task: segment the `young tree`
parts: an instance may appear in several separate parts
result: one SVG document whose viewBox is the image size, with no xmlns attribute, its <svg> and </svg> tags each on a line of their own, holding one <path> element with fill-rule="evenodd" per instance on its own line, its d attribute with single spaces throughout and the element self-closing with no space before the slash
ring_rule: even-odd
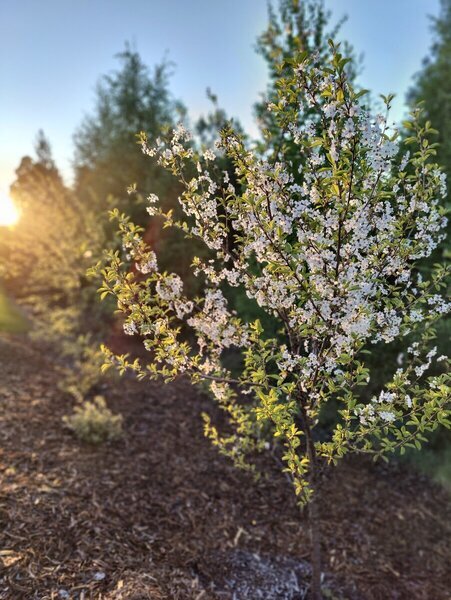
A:
<svg viewBox="0 0 451 600">
<path fill-rule="evenodd" d="M 187 374 L 194 383 L 207 382 L 212 395 L 227 414 L 234 432 L 222 435 L 205 414 L 205 433 L 219 449 L 241 467 L 255 471 L 253 456 L 267 449 L 269 439 L 279 452 L 300 503 L 308 505 L 312 544 L 312 598 L 321 598 L 321 567 L 318 504 L 322 471 L 349 453 L 367 453 L 377 458 L 409 446 L 420 446 L 425 434 L 439 423 L 449 426 L 450 374 L 427 375 L 433 361 L 444 367 L 450 362 L 430 347 L 434 324 L 450 307 L 438 292 L 450 270 L 439 265 L 428 282 L 420 279 L 415 272 L 415 263 L 432 252 L 441 239 L 446 220 L 438 203 L 446 192 L 444 175 L 432 160 L 428 125 L 421 125 L 420 111 L 414 110 L 409 126 L 413 136 L 402 145 L 415 141 L 419 150 L 397 162 L 397 132 L 390 129 L 383 115 L 371 116 L 364 106 L 364 93 L 355 91 L 346 71 L 347 60 L 331 41 L 329 56 L 315 59 L 305 51 L 287 61 L 277 100 L 268 106 L 278 125 L 305 158 L 301 173 L 289 162 L 259 158 L 230 127 L 223 129 L 219 146 L 233 162 L 240 185 L 238 192 L 223 173 L 215 170 L 216 154 L 210 150 L 198 155 L 190 144 L 190 134 L 180 125 L 166 142 L 149 143 L 143 136 L 143 150 L 178 177 L 185 188 L 180 200 L 186 219 L 178 221 L 158 207 L 158 197 L 152 196 L 148 212 L 162 216 L 166 225 L 180 228 L 190 239 L 201 239 L 215 256 L 211 261 L 194 260 L 193 271 L 203 282 L 203 294 L 188 298 L 178 275 L 159 270 L 157 256 L 142 240 L 142 230 L 117 210 L 112 212 L 122 234 L 124 253 L 108 251 L 103 268 L 102 296 L 113 295 L 124 318 L 125 333 L 140 335 L 150 355 L 149 362 L 114 355 L 105 348 L 109 363 L 136 372 L 139 377 L 172 379 Z M 364 394 L 371 377 L 364 350 L 373 343 L 389 343 L 398 338 L 404 340 L 408 351 L 403 365 L 393 365 L 391 376 L 373 398 Z M 228 308 L 225 291 L 240 286 L 265 311 L 278 320 L 281 334 L 272 337 L 257 320 L 249 323 Z M 328 439 L 318 439 L 315 429 L 321 409 L 337 405 L 336 423 Z M 242 369 L 234 374 L 224 365 L 223 357 L 232 347 L 241 353 Z M 235 243 L 231 249 L 228 241 L 229 222 L 233 223 Z M 187 178 L 192 161 L 197 165 L 197 175 Z M 389 110 L 391 97 L 384 98 Z"/>
</svg>

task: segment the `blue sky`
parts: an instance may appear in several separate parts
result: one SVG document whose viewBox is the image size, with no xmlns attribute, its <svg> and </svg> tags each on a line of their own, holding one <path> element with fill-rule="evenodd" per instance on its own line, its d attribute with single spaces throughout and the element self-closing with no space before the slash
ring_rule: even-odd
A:
<svg viewBox="0 0 451 600">
<path fill-rule="evenodd" d="M 174 96 L 183 100 L 193 118 L 209 109 L 204 89 L 209 86 L 218 95 L 220 103 L 230 115 L 237 116 L 252 134 L 256 131 L 252 113 L 252 105 L 266 85 L 266 70 L 264 62 L 254 51 L 255 39 L 265 26 L 267 19 L 266 0 L 108 0 L 0 0 L 0 190 L 7 190 L 14 177 L 14 171 L 23 155 L 32 153 L 37 130 L 42 127 L 50 139 L 56 160 L 66 178 L 71 181 L 72 133 L 93 104 L 95 84 L 99 76 L 116 68 L 114 55 L 122 49 L 127 40 L 133 44 L 148 65 L 153 65 L 166 55 L 177 64 L 171 86 Z M 438 15 L 439 0 L 326 0 L 336 19 L 347 13 L 348 19 L 341 31 L 341 36 L 352 43 L 357 53 L 364 53 L 364 69 L 360 78 L 361 84 L 377 93 L 397 92 L 393 115 L 397 120 L 403 116 L 405 93 L 429 48 L 431 40 L 429 15 Z"/>
</svg>

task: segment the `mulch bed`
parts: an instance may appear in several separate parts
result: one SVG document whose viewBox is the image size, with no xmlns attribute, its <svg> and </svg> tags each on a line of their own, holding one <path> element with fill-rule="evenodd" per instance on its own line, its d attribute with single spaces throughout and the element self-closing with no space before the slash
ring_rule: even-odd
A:
<svg viewBox="0 0 451 600">
<path fill-rule="evenodd" d="M 307 596 L 309 547 L 305 519 L 298 513 L 290 487 L 275 465 L 270 468 L 268 478 L 256 484 L 248 474 L 236 470 L 203 438 L 200 412 L 213 409 L 208 399 L 183 381 L 166 386 L 123 379 L 105 391 L 110 407 L 124 416 L 125 435 L 122 440 L 95 448 L 78 442 L 62 425 L 62 415 L 72 412 L 72 399 L 57 390 L 57 373 L 50 361 L 24 339 L 0 339 L 0 599 L 108 599 L 112 600 L 171 599 L 299 599 Z M 357 458 L 337 467 L 325 485 L 322 508 L 327 598 L 444 600 L 451 598 L 450 502 L 446 491 L 402 465 L 377 465 Z"/>
</svg>

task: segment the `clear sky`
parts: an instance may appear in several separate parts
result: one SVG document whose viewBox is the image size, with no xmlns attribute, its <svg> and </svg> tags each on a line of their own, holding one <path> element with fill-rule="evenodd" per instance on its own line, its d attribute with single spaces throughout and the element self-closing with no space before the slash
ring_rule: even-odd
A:
<svg viewBox="0 0 451 600">
<path fill-rule="evenodd" d="M 0 190 L 7 190 L 14 177 L 14 171 L 23 155 L 32 153 L 37 130 L 42 128 L 50 139 L 57 163 L 69 181 L 71 176 L 72 138 L 74 130 L 93 105 L 95 84 L 99 76 L 116 68 L 114 55 L 122 50 L 126 41 L 130 41 L 150 67 L 167 55 L 176 65 L 171 87 L 174 95 L 182 100 L 194 118 L 209 108 L 204 90 L 209 86 L 230 115 L 238 117 L 250 133 L 256 133 L 251 107 L 266 84 L 266 69 L 263 61 L 254 51 L 256 38 L 267 22 L 266 0 L 0 0 Z M 348 19 L 340 35 L 352 43 L 357 53 L 364 53 L 364 69 L 360 79 L 361 84 L 377 93 L 398 93 L 393 116 L 399 120 L 403 114 L 405 93 L 429 48 L 431 40 L 429 15 L 437 15 L 440 0 L 326 0 L 336 19 L 347 13 Z"/>
</svg>

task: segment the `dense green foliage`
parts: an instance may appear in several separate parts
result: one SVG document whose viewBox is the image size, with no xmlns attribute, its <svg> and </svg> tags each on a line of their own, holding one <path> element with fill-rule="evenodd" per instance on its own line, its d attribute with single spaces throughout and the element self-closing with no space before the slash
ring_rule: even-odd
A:
<svg viewBox="0 0 451 600">
<path fill-rule="evenodd" d="M 419 102 L 423 102 L 424 119 L 430 121 L 432 125 L 437 131 L 436 142 L 438 142 L 437 153 L 437 161 L 442 164 L 449 181 L 451 180 L 451 0 L 441 0 L 441 12 L 438 18 L 433 19 L 434 42 L 429 56 L 425 59 L 423 67 L 416 77 L 415 82 L 408 95 L 408 100 L 412 106 Z M 451 191 L 448 187 L 448 202 L 451 202 Z"/>
</svg>

